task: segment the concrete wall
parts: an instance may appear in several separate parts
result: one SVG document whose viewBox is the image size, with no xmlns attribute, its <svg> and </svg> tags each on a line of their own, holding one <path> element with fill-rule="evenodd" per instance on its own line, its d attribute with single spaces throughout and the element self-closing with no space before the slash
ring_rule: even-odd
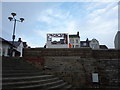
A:
<svg viewBox="0 0 120 90">
<path fill-rule="evenodd" d="M 118 31 L 115 37 L 114 42 L 115 49 L 120 49 L 120 31 Z"/>
<path fill-rule="evenodd" d="M 109 88 L 115 87 L 119 87 L 120 81 L 119 76 L 118 78 L 119 73 L 120 63 L 120 50 L 115 50 L 111 49 L 107 50 L 93 50 L 90 48 L 72 48 L 66 49 L 68 48 L 62 49 L 54 49 L 36 48 L 33 48 L 29 49 L 24 49 L 24 59 L 26 60 L 31 58 L 35 60 L 32 61 L 36 62 L 36 58 L 41 59 L 43 59 L 42 62 L 44 61 L 44 67 L 46 67 L 46 72 L 54 74 L 58 76 L 68 82 L 72 84 L 73 86 L 83 88 L 89 88 L 102 87 L 106 88 L 111 87 Z M 92 80 L 92 73 L 96 73 L 94 72 L 98 73 L 99 77 L 99 83 L 93 83 Z"/>
</svg>

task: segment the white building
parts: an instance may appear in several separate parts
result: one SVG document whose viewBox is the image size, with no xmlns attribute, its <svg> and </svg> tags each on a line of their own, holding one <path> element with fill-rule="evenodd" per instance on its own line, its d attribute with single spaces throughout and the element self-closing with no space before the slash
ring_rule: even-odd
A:
<svg viewBox="0 0 120 90">
<path fill-rule="evenodd" d="M 20 51 L 20 57 L 22 57 L 23 53 L 23 47 L 24 49 L 23 42 L 22 43 L 21 38 L 19 38 L 18 41 L 14 41 L 14 44 L 16 48 L 15 48 L 19 53 Z M 12 43 L 12 41 L 10 41 L 8 42 Z M 15 56 L 14 54 L 13 56 Z"/>
<path fill-rule="evenodd" d="M 18 41 L 14 41 L 14 46 L 12 43 L 12 41 L 8 41 L 2 38 L 0 38 L 0 56 L 5 56 L 9 57 L 11 54 L 11 50 L 13 46 L 13 50 L 12 56 L 14 57 L 17 56 L 22 57 L 23 53 L 23 48 L 26 48 L 27 46 L 26 42 L 22 42 L 20 37 Z"/>
<path fill-rule="evenodd" d="M 80 39 L 79 32 L 76 33 L 78 34 L 69 35 L 69 42 L 72 46 L 72 48 L 80 48 Z"/>
<path fill-rule="evenodd" d="M 92 49 L 99 49 L 100 48 L 99 45 L 99 41 L 95 39 L 92 39 L 89 44 Z"/>
<path fill-rule="evenodd" d="M 15 53 L 18 54 L 20 53 L 16 50 L 15 49 L 16 47 L 12 44 L 6 40 L 2 38 L 0 38 L 0 56 L 10 56 L 10 51 L 12 46 L 14 48 L 13 51 L 13 55 L 15 55 Z"/>
<path fill-rule="evenodd" d="M 118 31 L 115 37 L 114 42 L 115 49 L 120 49 L 120 31 Z"/>
</svg>

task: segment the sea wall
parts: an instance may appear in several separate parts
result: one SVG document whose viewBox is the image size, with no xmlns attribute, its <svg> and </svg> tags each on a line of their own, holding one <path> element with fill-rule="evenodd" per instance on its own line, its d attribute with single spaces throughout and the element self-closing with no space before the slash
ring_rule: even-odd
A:
<svg viewBox="0 0 120 90">
<path fill-rule="evenodd" d="M 93 87 L 93 88 L 97 87 L 106 88 L 112 88 L 119 87 L 120 85 L 119 73 L 120 65 L 120 50 L 111 49 L 105 50 L 93 50 L 90 48 L 64 48 L 66 49 L 61 48 L 57 49 L 57 48 L 31 48 L 27 49 L 24 49 L 24 60 L 31 60 L 32 62 L 37 64 L 39 60 L 38 68 L 39 66 L 41 67 L 48 72 L 56 75 L 68 82 L 72 84 L 73 86 L 83 88 L 89 88 Z M 94 73 L 98 73 L 99 82 L 98 83 L 94 83 L 92 80 L 92 74 Z"/>
</svg>

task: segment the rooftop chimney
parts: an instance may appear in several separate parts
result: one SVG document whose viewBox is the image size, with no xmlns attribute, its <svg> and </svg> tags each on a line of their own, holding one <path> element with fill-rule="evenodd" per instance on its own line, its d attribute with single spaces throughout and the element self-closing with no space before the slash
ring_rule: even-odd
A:
<svg viewBox="0 0 120 90">
<path fill-rule="evenodd" d="M 79 35 L 79 30 L 77 33 L 78 37 Z"/>
<path fill-rule="evenodd" d="M 22 42 L 21 38 L 18 38 L 18 42 Z"/>
</svg>

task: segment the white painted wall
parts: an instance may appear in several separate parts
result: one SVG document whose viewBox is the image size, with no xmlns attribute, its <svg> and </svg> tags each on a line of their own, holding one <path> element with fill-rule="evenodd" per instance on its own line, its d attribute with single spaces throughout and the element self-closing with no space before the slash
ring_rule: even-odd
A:
<svg viewBox="0 0 120 90">
<path fill-rule="evenodd" d="M 19 46 L 18 46 L 16 50 L 20 52 L 20 57 L 24 56 L 23 55 L 23 42 L 21 42 Z"/>
<path fill-rule="evenodd" d="M 2 43 L 2 45 L 0 45 L 1 53 L 0 55 L 3 56 L 1 55 L 8 56 L 8 50 L 10 47 L 11 46 L 6 43 Z"/>
<path fill-rule="evenodd" d="M 99 49 L 99 44 L 98 40 L 94 39 L 92 39 L 90 43 L 89 43 L 91 48 L 94 49 Z"/>
<path fill-rule="evenodd" d="M 69 38 L 69 43 L 73 45 L 74 47 L 72 48 L 79 48 L 80 46 L 80 38 Z M 79 47 L 76 47 L 77 46 Z"/>
</svg>

